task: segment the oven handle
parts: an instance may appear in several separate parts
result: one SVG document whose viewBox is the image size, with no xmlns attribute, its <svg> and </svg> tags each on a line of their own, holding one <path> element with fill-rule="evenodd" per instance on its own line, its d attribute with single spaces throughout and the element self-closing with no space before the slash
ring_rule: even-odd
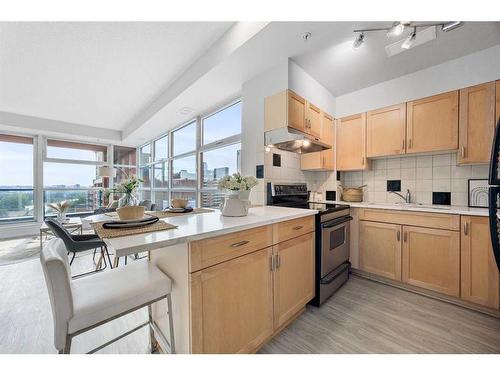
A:
<svg viewBox="0 0 500 375">
<path fill-rule="evenodd" d="M 339 225 L 348 221 L 350 221 L 354 219 L 350 216 L 346 216 L 348 217 L 343 217 L 326 222 L 321 224 L 321 227 L 324 228 L 331 228 Z"/>
</svg>

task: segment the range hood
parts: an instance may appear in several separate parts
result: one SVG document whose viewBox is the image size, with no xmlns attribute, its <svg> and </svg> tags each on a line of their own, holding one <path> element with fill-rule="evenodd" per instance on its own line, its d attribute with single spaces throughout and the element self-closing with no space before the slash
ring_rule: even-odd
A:
<svg viewBox="0 0 500 375">
<path fill-rule="evenodd" d="M 307 153 L 321 151 L 330 148 L 330 146 L 320 141 L 319 139 L 301 132 L 291 127 L 282 127 L 269 131 L 265 132 L 265 146 L 271 147 L 275 147 L 281 150 L 297 153 Z"/>
</svg>

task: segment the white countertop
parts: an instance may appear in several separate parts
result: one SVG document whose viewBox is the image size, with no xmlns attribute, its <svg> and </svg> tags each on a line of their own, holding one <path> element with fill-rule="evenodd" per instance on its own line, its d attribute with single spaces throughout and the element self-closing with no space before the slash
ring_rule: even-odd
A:
<svg viewBox="0 0 500 375">
<path fill-rule="evenodd" d="M 412 204 L 398 203 L 385 203 L 363 202 L 330 201 L 326 200 L 320 203 L 341 204 L 349 205 L 350 207 L 363 208 L 384 209 L 406 211 L 427 212 L 449 214 L 479 216 L 489 216 L 487 208 L 472 208 L 464 206 L 431 205 L 422 205 L 411 203 Z"/>
<path fill-rule="evenodd" d="M 223 217 L 218 209 L 211 213 L 191 214 L 160 219 L 176 226 L 178 228 L 167 230 L 108 239 L 104 239 L 105 243 L 116 252 L 118 256 L 122 256 L 188 242 L 221 235 L 298 218 L 314 215 L 319 211 L 314 210 L 267 206 L 251 207 L 247 216 L 243 217 Z M 83 220 L 89 222 L 99 222 L 112 220 L 108 215 L 94 215 Z"/>
</svg>

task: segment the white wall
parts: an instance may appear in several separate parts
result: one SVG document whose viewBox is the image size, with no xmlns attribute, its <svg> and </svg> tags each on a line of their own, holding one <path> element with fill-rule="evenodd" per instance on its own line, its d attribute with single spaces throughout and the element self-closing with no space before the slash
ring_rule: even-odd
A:
<svg viewBox="0 0 500 375">
<path fill-rule="evenodd" d="M 500 45 L 487 49 L 428 68 L 347 94 L 336 98 L 336 106 L 335 117 L 341 117 L 408 101 L 461 88 L 495 80 L 500 78 Z"/>
<path fill-rule="evenodd" d="M 288 87 L 288 62 L 285 61 L 279 65 L 244 83 L 242 87 L 242 127 L 241 144 L 243 157 L 242 162 L 241 171 L 243 175 L 251 175 L 255 176 L 256 165 L 264 165 L 264 98 L 284 90 Z M 265 181 L 261 179 L 258 186 L 252 190 L 251 197 L 252 204 L 265 204 Z"/>
<path fill-rule="evenodd" d="M 288 62 L 288 88 L 295 92 L 320 108 L 333 116 L 335 112 L 335 97 L 322 85 L 299 66 L 290 59 Z"/>
</svg>

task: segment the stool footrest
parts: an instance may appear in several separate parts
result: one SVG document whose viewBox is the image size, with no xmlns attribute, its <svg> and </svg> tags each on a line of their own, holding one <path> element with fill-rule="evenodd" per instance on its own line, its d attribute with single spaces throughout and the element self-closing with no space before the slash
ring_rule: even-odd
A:
<svg viewBox="0 0 500 375">
<path fill-rule="evenodd" d="M 87 354 L 92 354 L 106 347 L 115 342 L 132 333 L 150 324 L 148 320 L 146 322 L 132 329 L 101 345 L 97 347 L 86 353 Z"/>
</svg>

